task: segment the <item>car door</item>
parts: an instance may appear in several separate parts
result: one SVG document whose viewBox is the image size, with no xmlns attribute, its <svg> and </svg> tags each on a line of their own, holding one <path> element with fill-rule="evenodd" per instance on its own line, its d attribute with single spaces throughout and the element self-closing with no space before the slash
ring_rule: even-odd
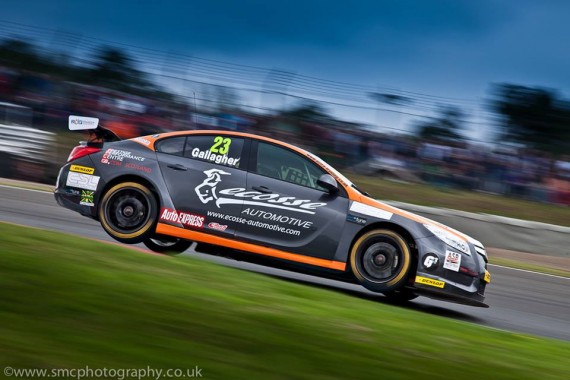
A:
<svg viewBox="0 0 570 380">
<path fill-rule="evenodd" d="M 237 237 L 261 245 L 268 246 L 285 251 L 321 258 L 332 258 L 336 250 L 339 237 L 345 224 L 348 207 L 348 200 L 343 189 L 334 195 L 317 185 L 317 179 L 326 172 L 306 157 L 290 149 L 266 142 L 253 140 L 252 144 L 246 191 L 236 192 L 231 196 L 241 197 L 244 202 L 241 214 L 243 221 L 237 228 Z"/>
<path fill-rule="evenodd" d="M 232 203 L 221 204 L 219 192 L 225 188 L 244 188 L 246 184 L 246 172 L 243 168 L 246 160 L 242 159 L 243 153 L 247 148 L 246 139 L 229 135 L 192 135 L 167 138 L 157 143 L 156 147 L 159 164 L 170 195 L 176 210 L 161 209 L 160 222 L 180 223 L 186 228 L 203 230 L 207 232 L 226 236 L 235 234 L 237 219 L 240 214 L 243 202 L 239 199 Z"/>
</svg>

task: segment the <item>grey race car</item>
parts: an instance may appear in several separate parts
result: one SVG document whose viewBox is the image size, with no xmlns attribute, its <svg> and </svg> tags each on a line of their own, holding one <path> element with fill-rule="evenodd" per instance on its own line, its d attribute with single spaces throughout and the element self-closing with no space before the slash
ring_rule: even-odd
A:
<svg viewBox="0 0 570 380">
<path fill-rule="evenodd" d="M 74 148 L 58 176 L 55 197 L 60 205 L 99 221 L 106 232 L 120 242 L 131 244 L 142 242 L 154 251 L 174 253 L 186 250 L 192 242 L 197 242 L 199 251 L 361 284 L 369 290 L 382 293 L 394 301 L 410 300 L 419 295 L 477 306 L 483 306 L 485 286 L 490 282 L 485 249 L 480 242 L 444 225 L 374 200 L 355 186 L 351 181 L 313 154 L 284 142 L 250 134 L 209 130 L 166 133 L 120 141 L 93 118 L 69 116 L 70 129 L 92 131 L 91 141 Z"/>
</svg>

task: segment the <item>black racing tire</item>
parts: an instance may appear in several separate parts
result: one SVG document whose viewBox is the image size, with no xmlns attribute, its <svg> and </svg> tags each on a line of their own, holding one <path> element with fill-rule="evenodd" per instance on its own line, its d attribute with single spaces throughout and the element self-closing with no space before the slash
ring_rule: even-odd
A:
<svg viewBox="0 0 570 380">
<path fill-rule="evenodd" d="M 123 182 L 113 186 L 105 192 L 100 201 L 98 207 L 98 213 L 100 222 L 103 228 L 110 236 L 119 241 L 124 243 L 133 244 L 142 242 L 154 233 L 154 228 L 158 214 L 158 207 L 156 199 L 154 195 L 146 186 L 136 182 Z"/>
<path fill-rule="evenodd" d="M 375 229 L 365 233 L 356 240 L 352 247 L 350 257 L 350 264 L 353 273 L 362 286 L 374 292 L 389 293 L 399 290 L 408 283 L 410 274 L 413 267 L 413 257 L 410 248 L 403 237 L 394 231 L 386 229 Z"/>
<path fill-rule="evenodd" d="M 145 239 L 143 243 L 146 247 L 155 252 L 167 255 L 176 255 L 181 253 L 187 250 L 192 244 L 192 242 L 187 240 L 182 239 L 168 236 L 159 236 L 158 235 Z"/>
<path fill-rule="evenodd" d="M 385 297 L 387 302 L 395 304 L 404 304 L 418 297 L 419 296 L 410 289 L 402 288 L 402 289 L 390 292 L 382 293 Z"/>
</svg>

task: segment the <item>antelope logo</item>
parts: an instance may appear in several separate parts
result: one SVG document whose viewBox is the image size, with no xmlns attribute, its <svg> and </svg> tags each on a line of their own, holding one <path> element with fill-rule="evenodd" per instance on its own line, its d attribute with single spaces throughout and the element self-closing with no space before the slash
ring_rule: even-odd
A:
<svg viewBox="0 0 570 380">
<path fill-rule="evenodd" d="M 230 175 L 232 174 L 219 169 L 210 169 L 203 172 L 207 177 L 202 183 L 195 188 L 195 191 L 199 198 L 201 202 L 205 204 L 213 200 L 217 200 L 216 188 L 218 184 L 222 181 L 221 175 Z"/>
</svg>

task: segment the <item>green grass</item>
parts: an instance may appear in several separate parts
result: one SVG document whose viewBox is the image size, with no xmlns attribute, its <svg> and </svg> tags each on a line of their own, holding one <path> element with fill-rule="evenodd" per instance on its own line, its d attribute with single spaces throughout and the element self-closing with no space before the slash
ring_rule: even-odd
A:
<svg viewBox="0 0 570 380">
<path fill-rule="evenodd" d="M 570 272 L 564 268 L 555 268 L 555 267 L 520 261 L 510 260 L 512 259 L 499 258 L 491 256 L 489 259 L 490 264 L 500 265 L 507 267 L 528 270 L 543 273 L 555 275 L 565 277 L 570 277 Z"/>
<path fill-rule="evenodd" d="M 448 208 L 477 213 L 484 213 L 565 226 L 570 226 L 570 207 L 535 202 L 484 193 L 448 189 L 422 184 L 403 183 L 385 180 L 368 176 L 363 176 L 351 173 L 346 173 L 348 178 L 374 198 L 397 201 L 433 207 Z"/>
<path fill-rule="evenodd" d="M 21 368 L 87 367 L 96 368 L 192 368 L 196 365 L 203 369 L 204 378 L 219 379 L 390 379 L 407 378 L 452 379 L 463 378 L 524 379 L 566 379 L 570 366 L 566 359 L 570 343 L 491 329 L 358 298 L 332 291 L 298 284 L 189 258 L 172 258 L 153 255 L 67 235 L 0 223 L 0 365 Z"/>
</svg>

